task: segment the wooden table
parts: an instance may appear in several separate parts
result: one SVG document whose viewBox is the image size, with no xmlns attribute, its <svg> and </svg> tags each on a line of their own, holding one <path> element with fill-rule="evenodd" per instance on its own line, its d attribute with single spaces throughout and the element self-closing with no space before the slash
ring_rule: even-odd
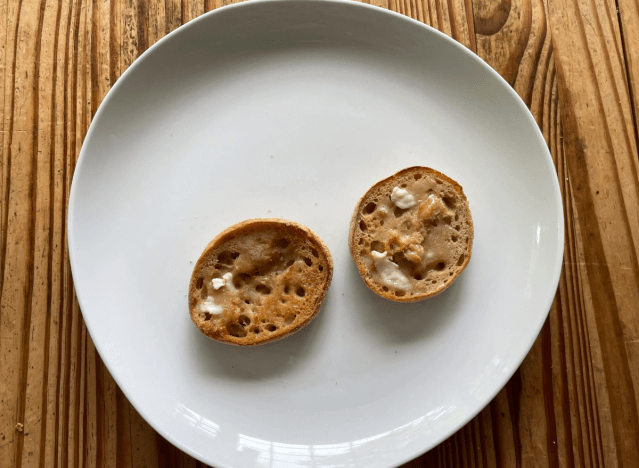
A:
<svg viewBox="0 0 639 468">
<path fill-rule="evenodd" d="M 639 467 L 639 173 L 637 116 L 639 112 L 639 2 L 630 0 L 375 0 L 375 4 L 421 20 L 453 37 L 491 64 L 514 88 L 530 108 L 544 134 L 555 162 L 564 202 L 566 237 L 563 274 L 550 314 L 532 350 L 506 387 L 478 416 L 447 441 L 406 466 L 490 467 L 543 466 L 580 466 Z M 65 212 L 75 163 L 92 116 L 112 84 L 138 56 L 161 37 L 201 14 L 228 3 L 216 0 L 2 0 L 0 30 L 1 121 L 0 356 L 0 467 L 149 467 L 202 466 L 158 436 L 130 405 L 105 368 L 88 335 L 74 293 L 68 259 Z"/>
</svg>

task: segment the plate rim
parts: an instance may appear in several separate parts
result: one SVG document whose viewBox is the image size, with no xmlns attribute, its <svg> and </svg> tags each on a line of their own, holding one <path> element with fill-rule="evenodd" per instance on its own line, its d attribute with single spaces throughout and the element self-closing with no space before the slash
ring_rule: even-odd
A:
<svg viewBox="0 0 639 468">
<path fill-rule="evenodd" d="M 251 0 L 220 7 L 203 14 L 165 35 L 138 56 L 120 76 L 104 97 L 92 119 L 76 161 L 69 194 L 66 231 L 71 273 L 75 292 L 80 310 L 88 332 L 92 336 L 93 327 L 83 311 L 83 293 L 76 288 L 75 275 L 77 260 L 74 247 L 75 243 L 74 224 L 77 193 L 75 181 L 81 176 L 83 164 L 86 159 L 87 148 L 85 144 L 90 139 L 107 103 L 127 79 L 136 67 L 140 67 L 146 57 L 165 42 L 173 40 L 189 28 L 211 16 L 234 9 L 250 9 L 259 4 L 280 4 L 284 3 L 313 4 L 326 6 L 336 5 L 373 11 L 380 14 L 380 18 L 387 15 L 422 28 L 426 34 L 435 35 L 460 51 L 466 59 L 473 60 L 489 73 L 492 78 L 497 80 L 522 110 L 537 139 L 542 143 L 545 164 L 551 173 L 557 176 L 552 178 L 553 196 L 558 217 L 557 236 L 557 250 L 550 283 L 553 293 L 543 301 L 545 313 L 540 316 L 540 322 L 534 328 L 528 343 L 523 347 L 526 351 L 519 361 L 518 365 L 501 374 L 497 384 L 491 392 L 487 392 L 481 404 L 449 429 L 436 438 L 437 442 L 430 444 L 422 444 L 421 448 L 401 457 L 396 457 L 390 466 L 399 466 L 417 458 L 441 444 L 466 425 L 484 409 L 505 386 L 524 361 L 538 337 L 544 324 L 547 319 L 558 288 L 564 259 L 565 243 L 565 220 L 562 197 L 557 173 L 551 154 L 542 132 L 528 107 L 510 84 L 494 69 L 478 55 L 459 42 L 431 26 L 400 13 L 374 5 L 362 3 L 351 0 Z M 102 347 L 97 341 L 93 341 L 95 347 L 108 371 L 127 399 L 144 420 L 159 434 L 177 448 L 203 463 L 224 468 L 234 468 L 233 466 L 209 458 L 183 443 L 157 425 L 155 420 L 144 412 L 139 410 L 139 406 L 126 388 L 121 385 L 117 372 L 113 372 L 109 358 L 101 353 Z"/>
</svg>

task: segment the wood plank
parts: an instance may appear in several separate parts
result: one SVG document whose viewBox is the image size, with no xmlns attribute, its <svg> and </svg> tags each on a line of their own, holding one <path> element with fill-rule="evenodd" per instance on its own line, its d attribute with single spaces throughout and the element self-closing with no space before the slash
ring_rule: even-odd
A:
<svg viewBox="0 0 639 468">
<path fill-rule="evenodd" d="M 601 459 L 609 466 L 634 466 L 639 464 L 639 455 L 636 442 L 639 438 L 639 422 L 637 418 L 637 398 L 639 371 L 637 341 L 639 300 L 637 253 L 639 177 L 636 142 L 633 136 L 632 108 L 625 77 L 616 15 L 611 15 L 615 4 L 602 1 L 557 0 L 551 21 L 557 68 L 567 174 L 572 199 L 574 236 L 568 238 L 574 253 L 571 268 L 573 300 L 575 316 L 582 315 L 576 337 L 583 340 L 582 349 L 591 353 L 575 357 L 583 371 L 591 374 L 581 377 L 590 394 L 584 392 L 578 397 L 591 412 L 584 415 L 592 422 L 583 425 L 591 431 L 583 443 L 584 456 L 594 464 Z"/>
<path fill-rule="evenodd" d="M 7 99 L 11 100 L 13 95 L 13 82 L 12 77 L 13 67 L 7 64 L 13 62 L 13 55 L 15 47 L 15 41 L 11 39 L 15 33 L 11 34 L 12 27 L 18 24 L 14 21 L 10 23 L 9 0 L 0 0 L 0 17 L 5 21 L 0 21 L 0 40 L 3 45 L 4 53 L 0 53 L 0 111 L 2 115 L 0 122 L 0 157 L 1 165 L 0 194 L 2 202 L 0 206 L 0 289 L 1 291 L 4 273 L 6 246 L 6 237 L 8 213 L 5 201 L 8 201 L 9 171 L 8 144 L 5 148 L 5 141 L 9 143 L 5 136 L 11 126 L 12 110 L 10 104 L 5 107 Z"/>
<path fill-rule="evenodd" d="M 126 67 L 123 67 L 122 59 L 123 39 L 122 14 L 123 5 L 122 7 L 123 0 L 109 0 L 109 37 L 110 67 L 110 85 L 113 86 Z"/>
<path fill-rule="evenodd" d="M 91 75 L 90 79 L 91 83 L 91 118 L 95 113 L 99 105 L 111 86 L 110 59 L 110 1 L 106 1 L 92 0 L 91 15 L 91 42 L 90 55 Z"/>
<path fill-rule="evenodd" d="M 96 355 L 96 364 L 98 380 L 96 384 L 96 388 L 102 399 L 103 404 L 100 409 L 101 418 L 99 418 L 98 427 L 98 466 L 106 467 L 117 466 L 118 438 L 117 426 L 118 422 L 117 413 L 117 400 L 118 389 L 116 384 L 112 377 L 109 373 L 98 355 Z"/>
<path fill-rule="evenodd" d="M 121 19 L 123 37 L 122 38 L 121 58 L 122 62 L 122 72 L 127 69 L 140 54 L 139 47 L 143 47 L 145 40 L 139 41 L 140 28 L 138 27 L 138 23 L 144 24 L 144 19 L 138 18 L 138 8 L 135 0 L 123 0 L 121 3 L 122 18 Z"/>
<path fill-rule="evenodd" d="M 68 18 L 72 7 L 69 0 L 58 5 L 55 17 L 55 26 L 52 32 L 54 45 L 50 52 L 53 65 L 51 97 L 52 106 L 51 113 L 52 124 L 50 129 L 52 152 L 50 156 L 52 163 L 52 222 L 51 245 L 50 307 L 49 338 L 47 370 L 46 411 L 43 415 L 45 432 L 41 466 L 54 466 L 58 459 L 58 444 L 60 381 L 64 358 L 61 345 L 63 336 L 61 328 L 66 293 L 68 289 L 64 284 L 64 267 L 66 260 L 64 232 L 65 220 L 66 174 L 66 154 L 64 150 L 64 73 L 66 60 L 64 51 L 66 47 Z"/>
<path fill-rule="evenodd" d="M 45 392 L 47 343 L 49 332 L 48 322 L 49 316 L 49 264 L 50 254 L 51 210 L 52 198 L 50 126 L 52 89 L 53 83 L 48 79 L 54 66 L 49 54 L 53 45 L 53 28 L 55 21 L 55 15 L 46 15 L 47 8 L 57 8 L 50 3 L 46 6 L 43 2 L 40 6 L 44 8 L 39 17 L 39 28 L 36 39 L 36 55 L 34 59 L 36 79 L 34 93 L 35 103 L 34 125 L 43 131 L 32 132 L 36 140 L 35 214 L 34 218 L 35 230 L 33 265 L 34 271 L 31 301 L 31 325 L 28 335 L 28 359 L 26 371 L 26 386 L 23 443 L 22 453 L 17 463 L 24 467 L 38 466 L 41 458 L 41 451 L 44 440 L 43 412 L 46 405 Z M 46 29 L 44 22 L 49 19 Z"/>
<path fill-rule="evenodd" d="M 183 17 L 182 4 L 181 0 L 167 0 L 165 10 L 166 19 L 165 20 L 166 34 L 173 31 L 183 24 Z"/>
<path fill-rule="evenodd" d="M 203 0 L 184 0 L 182 5 L 183 13 L 183 23 L 185 24 L 201 15 L 205 12 L 205 6 Z"/>
<path fill-rule="evenodd" d="M 84 427 L 86 432 L 85 443 L 85 464 L 86 468 L 96 468 L 98 461 L 98 442 L 97 413 L 100 407 L 97 397 L 96 352 L 94 345 L 88 333 L 86 333 L 86 339 L 85 382 L 86 388 L 85 405 L 84 409 L 86 416 Z"/>
<path fill-rule="evenodd" d="M 0 420 L 0 466 L 18 466 L 22 460 L 25 433 L 30 431 L 29 421 L 25 431 L 24 425 L 27 401 L 27 374 L 30 348 L 29 343 L 33 312 L 33 298 L 35 227 L 35 198 L 37 170 L 37 147 L 33 130 L 39 108 L 33 89 L 39 87 L 35 64 L 39 51 L 37 47 L 41 30 L 41 8 L 39 0 L 32 0 L 9 6 L 7 19 L 10 32 L 7 48 L 11 55 L 10 70 L 5 77 L 5 92 L 10 89 L 10 98 L 5 100 L 5 114 L 10 116 L 3 156 L 6 160 L 6 176 L 3 197 L 4 214 L 3 261 L 0 306 Z"/>
<path fill-rule="evenodd" d="M 148 45 L 151 46 L 165 35 L 166 27 L 166 19 L 165 2 L 162 0 L 148 0 L 148 15 L 149 19 L 148 22 L 149 26 L 148 33 Z"/>
</svg>

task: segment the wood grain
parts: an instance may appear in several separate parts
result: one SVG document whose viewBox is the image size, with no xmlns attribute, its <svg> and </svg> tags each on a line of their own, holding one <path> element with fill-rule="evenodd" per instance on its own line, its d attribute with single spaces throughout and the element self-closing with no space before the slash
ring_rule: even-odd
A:
<svg viewBox="0 0 639 468">
<path fill-rule="evenodd" d="M 566 242 L 560 286 L 546 323 L 525 361 L 504 389 L 476 418 L 438 447 L 405 466 L 476 467 L 506 467 L 639 466 L 639 170 L 637 117 L 639 113 L 639 3 L 632 0 L 374 0 L 366 2 L 402 13 L 439 29 L 472 50 L 497 70 L 529 106 L 548 143 L 556 167 L 564 202 Z M 203 467 L 158 436 L 130 405 L 105 368 L 85 328 L 73 289 L 66 238 L 66 209 L 75 162 L 89 124 L 104 96 L 127 67 L 147 48 L 183 24 L 208 11 L 234 2 L 225 0 L 1 0 L 0 5 L 1 152 L 0 261 L 0 467 Z"/>
</svg>

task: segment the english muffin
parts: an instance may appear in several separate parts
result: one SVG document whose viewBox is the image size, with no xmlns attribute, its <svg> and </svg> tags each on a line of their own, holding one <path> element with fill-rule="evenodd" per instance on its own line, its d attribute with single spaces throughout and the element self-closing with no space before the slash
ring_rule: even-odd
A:
<svg viewBox="0 0 639 468">
<path fill-rule="evenodd" d="M 254 346 L 281 339 L 305 327 L 319 312 L 332 279 L 333 261 L 327 246 L 314 232 L 302 225 L 291 221 L 273 218 L 269 219 L 250 219 L 231 226 L 216 236 L 207 246 L 194 267 L 189 287 L 188 301 L 191 318 L 202 333 L 217 341 L 242 346 Z"/>
<path fill-rule="evenodd" d="M 372 186 L 356 205 L 351 220 L 348 240 L 350 253 L 366 285 L 377 294 L 387 299 L 398 302 L 415 302 L 435 296 L 448 288 L 467 266 L 471 258 L 474 230 L 469 204 L 461 186 L 451 178 L 433 169 L 425 167 L 411 167 L 400 171 Z"/>
</svg>

